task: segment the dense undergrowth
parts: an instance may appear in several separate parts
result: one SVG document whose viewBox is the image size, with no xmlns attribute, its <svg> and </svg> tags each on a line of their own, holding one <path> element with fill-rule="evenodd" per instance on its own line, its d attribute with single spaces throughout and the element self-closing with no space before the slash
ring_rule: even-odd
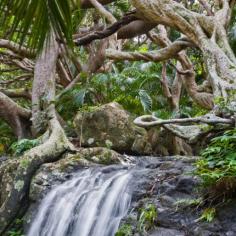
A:
<svg viewBox="0 0 236 236">
<path fill-rule="evenodd" d="M 232 129 L 224 132 L 221 136 L 216 137 L 212 139 L 209 145 L 206 149 L 202 151 L 201 158 L 197 161 L 196 166 L 197 167 L 196 174 L 203 179 L 203 184 L 210 190 L 209 194 L 211 195 L 212 201 L 217 200 L 222 200 L 234 196 L 236 192 L 236 129 Z"/>
</svg>

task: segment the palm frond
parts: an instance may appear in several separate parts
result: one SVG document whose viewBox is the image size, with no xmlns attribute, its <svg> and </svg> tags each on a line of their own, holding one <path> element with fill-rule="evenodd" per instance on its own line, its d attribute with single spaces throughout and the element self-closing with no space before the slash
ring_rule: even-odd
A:
<svg viewBox="0 0 236 236">
<path fill-rule="evenodd" d="M 7 35 L 1 35 L 1 37 L 7 37 L 15 40 L 21 44 L 25 44 L 32 49 L 36 49 L 40 50 L 43 46 L 46 38 L 48 37 L 51 30 L 55 30 L 54 31 L 57 37 L 61 40 L 65 40 L 67 44 L 72 45 L 72 30 L 73 26 L 72 22 L 71 1 L 69 0 L 4 0 L 0 0 L 0 10 L 1 14 L 0 18 L 0 22 L 3 27 L 2 32 L 7 32 Z"/>
<path fill-rule="evenodd" d="M 150 112 L 152 109 L 152 100 L 150 96 L 149 95 L 146 90 L 142 90 L 142 89 L 138 91 L 139 98 L 140 100 L 142 105 L 145 112 Z"/>
</svg>

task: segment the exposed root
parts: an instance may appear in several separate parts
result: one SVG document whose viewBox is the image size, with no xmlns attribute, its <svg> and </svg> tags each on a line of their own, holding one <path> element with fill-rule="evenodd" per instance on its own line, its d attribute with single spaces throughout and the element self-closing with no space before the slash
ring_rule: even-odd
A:
<svg viewBox="0 0 236 236">
<path fill-rule="evenodd" d="M 2 189 L 0 196 L 0 235 L 4 232 L 9 225 L 15 218 L 24 204 L 26 199 L 27 199 L 31 180 L 33 176 L 38 169 L 43 163 L 52 162 L 56 161 L 65 151 L 69 150 L 73 150 L 73 146 L 68 140 L 65 134 L 56 117 L 54 108 L 52 106 L 50 114 L 52 118 L 49 122 L 49 126 L 50 136 L 45 142 L 38 146 L 32 149 L 25 153 L 22 157 L 8 161 L 0 167 L 0 189 Z"/>
</svg>

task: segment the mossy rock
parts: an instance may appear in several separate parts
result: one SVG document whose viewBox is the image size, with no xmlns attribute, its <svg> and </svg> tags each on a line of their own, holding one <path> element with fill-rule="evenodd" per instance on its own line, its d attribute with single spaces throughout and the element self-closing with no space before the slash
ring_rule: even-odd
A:
<svg viewBox="0 0 236 236">
<path fill-rule="evenodd" d="M 84 111 L 78 113 L 74 120 L 74 126 L 83 146 L 92 147 L 105 147 L 110 148 L 119 152 L 133 152 L 132 147 L 135 140 L 137 136 L 141 136 L 141 137 L 146 135 L 146 130 L 142 128 L 136 127 L 133 123 L 133 118 L 128 112 L 124 110 L 122 106 L 115 102 L 103 105 L 91 111 Z"/>
</svg>

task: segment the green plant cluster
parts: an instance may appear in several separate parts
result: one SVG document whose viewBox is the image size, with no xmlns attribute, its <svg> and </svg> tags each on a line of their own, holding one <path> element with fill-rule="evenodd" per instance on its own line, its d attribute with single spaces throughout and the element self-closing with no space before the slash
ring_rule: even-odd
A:
<svg viewBox="0 0 236 236">
<path fill-rule="evenodd" d="M 223 135 L 213 138 L 209 146 L 203 151 L 201 155 L 201 159 L 196 162 L 197 169 L 196 173 L 203 179 L 206 185 L 212 185 L 221 180 L 227 178 L 231 178 L 236 179 L 236 129 L 231 129 L 233 130 L 225 131 Z"/>
<path fill-rule="evenodd" d="M 199 219 L 204 221 L 211 222 L 213 221 L 216 215 L 216 209 L 214 208 L 207 208 L 205 209 L 204 209 L 202 213 L 200 218 Z"/>
<path fill-rule="evenodd" d="M 132 230 L 132 228 L 130 224 L 123 224 L 116 233 L 115 236 L 131 236 L 133 235 Z"/>
<path fill-rule="evenodd" d="M 8 232 L 8 236 L 24 236 L 21 231 L 22 230 L 15 230 L 17 231 L 13 230 Z"/>
<path fill-rule="evenodd" d="M 18 219 L 18 218 L 14 221 L 13 225 L 15 225 L 5 234 L 8 236 L 24 236 L 22 228 L 23 224 L 23 220 L 22 219 Z"/>
<path fill-rule="evenodd" d="M 38 145 L 39 143 L 40 142 L 36 139 L 32 140 L 27 139 L 23 139 L 19 141 L 12 144 L 10 148 L 12 152 L 15 156 L 18 156 L 22 154 L 26 151 Z"/>
<path fill-rule="evenodd" d="M 138 221 L 138 230 L 140 233 L 144 233 L 153 228 L 155 224 L 155 220 L 157 219 L 157 210 L 155 205 L 154 204 L 150 204 L 146 206 L 148 207 L 142 208 L 140 209 L 140 213 Z"/>
<path fill-rule="evenodd" d="M 14 135 L 14 134 L 9 126 L 4 122 L 1 122 L 0 120 L 0 128 L 1 132 L 0 141 L 0 155 L 1 155 L 7 152 L 8 151 L 8 147 L 15 141 L 16 141 L 16 139 Z"/>
</svg>

